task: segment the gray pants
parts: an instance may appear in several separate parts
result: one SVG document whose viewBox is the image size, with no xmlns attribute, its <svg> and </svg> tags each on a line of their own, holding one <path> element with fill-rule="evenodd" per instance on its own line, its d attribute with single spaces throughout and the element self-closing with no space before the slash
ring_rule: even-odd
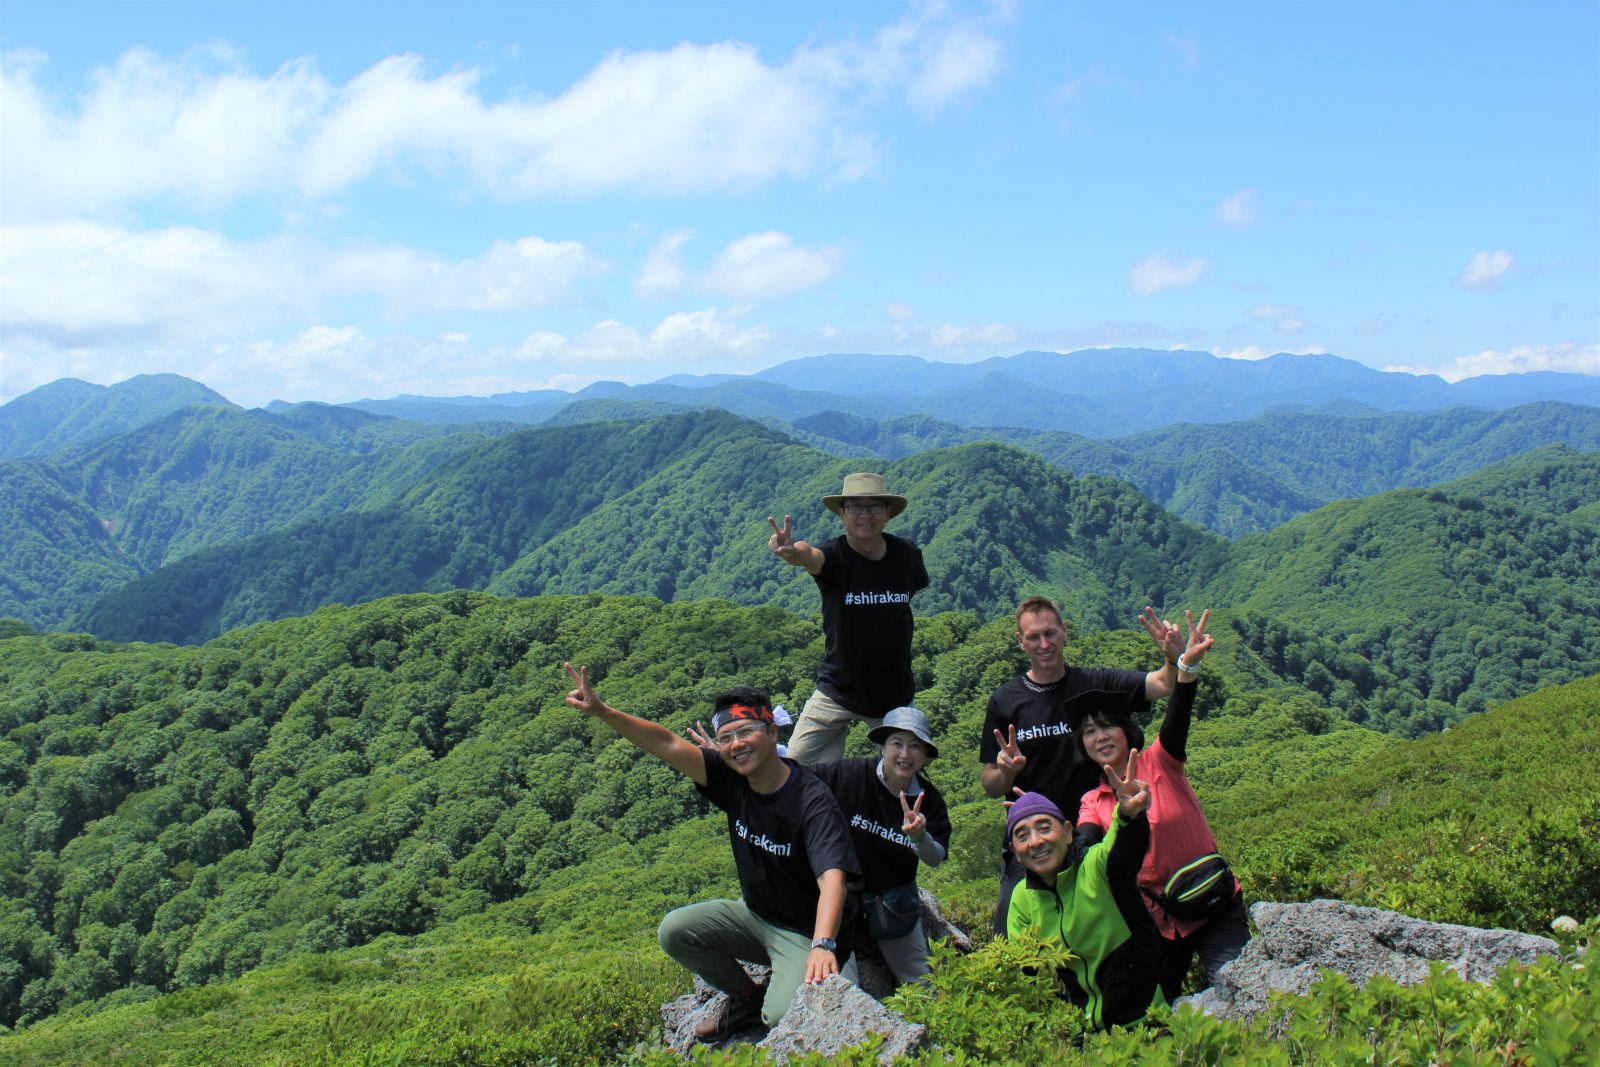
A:
<svg viewBox="0 0 1600 1067">
<path fill-rule="evenodd" d="M 928 944 L 923 925 L 920 918 L 909 934 L 893 939 L 875 939 L 887 965 L 900 983 L 921 982 L 930 973 Z"/>
<path fill-rule="evenodd" d="M 846 737 L 852 724 L 858 720 L 867 723 L 869 730 L 881 724 L 883 719 L 857 715 L 819 690 L 815 690 L 798 717 L 787 747 L 787 755 L 798 762 L 808 764 L 837 762 L 843 758 Z"/>
<path fill-rule="evenodd" d="M 763 999 L 762 1020 L 770 1028 L 782 1018 L 805 976 L 812 938 L 768 923 L 750 911 L 742 900 L 714 900 L 693 904 L 671 911 L 663 920 L 658 931 L 659 944 L 667 954 L 714 987 L 731 996 L 750 993 L 754 985 L 738 961 L 770 965 L 772 973 Z"/>
</svg>

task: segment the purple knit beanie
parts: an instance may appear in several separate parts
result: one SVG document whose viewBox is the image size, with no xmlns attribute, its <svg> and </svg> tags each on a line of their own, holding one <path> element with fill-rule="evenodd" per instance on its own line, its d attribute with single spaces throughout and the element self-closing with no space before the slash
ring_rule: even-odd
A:
<svg viewBox="0 0 1600 1067">
<path fill-rule="evenodd" d="M 1006 841 L 1009 846 L 1016 825 L 1023 820 L 1046 813 L 1066 825 L 1066 819 L 1057 805 L 1044 795 L 1037 792 L 1026 792 L 1016 799 L 1009 808 L 1006 825 Z"/>
</svg>

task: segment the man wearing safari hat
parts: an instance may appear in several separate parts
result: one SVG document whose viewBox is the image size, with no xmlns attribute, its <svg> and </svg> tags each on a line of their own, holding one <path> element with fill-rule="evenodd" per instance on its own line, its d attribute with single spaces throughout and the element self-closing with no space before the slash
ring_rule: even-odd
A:
<svg viewBox="0 0 1600 1067">
<path fill-rule="evenodd" d="M 881 474 L 863 472 L 846 475 L 840 494 L 822 496 L 823 505 L 843 519 L 845 534 L 814 545 L 794 539 L 790 515 L 781 526 L 769 515 L 771 551 L 790 565 L 802 567 L 813 576 L 821 594 L 825 649 L 814 692 L 802 710 L 787 749 L 790 758 L 809 764 L 839 761 L 843 756 L 845 737 L 852 722 L 862 718 L 875 728 L 889 710 L 911 704 L 915 689 L 911 669 L 912 595 L 930 584 L 920 549 L 908 540 L 883 533 L 886 523 L 906 509 L 906 497 L 889 493 Z"/>
</svg>

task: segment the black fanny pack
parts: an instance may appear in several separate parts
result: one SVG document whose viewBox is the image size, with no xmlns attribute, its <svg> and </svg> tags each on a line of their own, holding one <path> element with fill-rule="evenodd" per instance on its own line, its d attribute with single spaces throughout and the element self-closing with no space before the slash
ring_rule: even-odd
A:
<svg viewBox="0 0 1600 1067">
<path fill-rule="evenodd" d="M 1197 921 L 1211 918 L 1226 910 L 1235 897 L 1236 881 L 1227 861 L 1216 852 L 1198 857 L 1181 867 L 1170 876 L 1160 893 L 1150 893 L 1151 898 L 1172 918 L 1183 921 Z"/>
<path fill-rule="evenodd" d="M 915 882 L 890 888 L 878 893 L 864 893 L 863 904 L 868 931 L 875 941 L 892 940 L 908 935 L 920 919 L 920 898 Z"/>
</svg>

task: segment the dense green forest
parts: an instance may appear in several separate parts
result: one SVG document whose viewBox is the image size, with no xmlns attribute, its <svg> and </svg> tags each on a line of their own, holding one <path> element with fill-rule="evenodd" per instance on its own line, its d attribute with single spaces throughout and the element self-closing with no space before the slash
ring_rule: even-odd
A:
<svg viewBox="0 0 1600 1067">
<path fill-rule="evenodd" d="M 604 382 L 576 395 L 560 393 L 444 402 L 402 398 L 375 406 L 424 418 L 441 406 L 451 418 L 433 423 L 382 416 L 361 407 L 306 403 L 244 412 L 193 381 L 155 374 L 104 388 L 63 379 L 0 407 L 0 613 L 46 628 L 84 628 L 93 606 L 131 581 L 211 547 L 222 549 L 223 566 L 279 550 L 276 541 L 240 547 L 253 538 L 332 520 L 338 529 L 307 532 L 313 543 L 337 545 L 369 519 L 388 530 L 387 509 L 410 510 L 420 496 L 452 492 L 435 474 L 451 457 L 472 457 L 489 438 L 513 432 L 530 420 L 547 423 L 534 448 L 592 448 L 592 422 L 623 419 L 642 421 L 690 408 L 737 439 L 744 424 L 713 414 L 717 397 L 788 438 L 833 454 L 886 460 L 983 441 L 1008 442 L 1076 475 L 1097 474 L 1127 482 L 1176 516 L 1229 537 L 1266 530 L 1330 502 L 1410 486 L 1434 486 L 1536 447 L 1562 442 L 1582 452 L 1600 448 L 1600 410 L 1545 400 L 1505 410 L 1457 409 L 1426 413 L 1382 413 L 1346 404 L 1337 413 L 1283 412 L 1227 424 L 1191 423 L 1098 440 L 1060 431 L 959 424 L 920 414 L 879 421 L 871 400 L 848 409 L 797 411 L 781 402 L 785 384 L 740 378 L 701 388 L 659 386 L 685 402 L 644 399 L 639 391 Z M 475 584 L 424 573 L 387 585 L 325 576 L 313 583 L 326 597 L 337 586 L 337 599 L 369 599 L 389 592 Z M 307 611 L 326 601 L 303 597 L 294 605 L 252 590 L 250 612 L 220 606 L 206 614 L 240 623 Z M 202 639 L 220 630 L 139 632 L 122 627 L 107 636 Z M 606 450 L 616 463 L 648 461 L 648 449 L 631 458 Z M 548 559 L 527 565 L 541 574 L 564 563 Z M 479 531 L 456 531 L 464 541 Z"/>
<path fill-rule="evenodd" d="M 889 482 L 915 502 L 893 529 L 922 544 L 934 583 L 915 603 L 923 613 L 966 609 L 992 619 L 1029 592 L 1050 592 L 1089 630 L 1125 626 L 1145 604 L 1205 604 L 1218 610 L 1271 676 L 1294 678 L 1354 720 L 1415 735 L 1501 700 L 1600 670 L 1600 635 L 1582 622 L 1600 613 L 1600 565 L 1586 546 L 1600 492 L 1600 456 L 1558 446 L 1526 454 L 1434 490 L 1401 490 L 1327 506 L 1271 531 L 1227 541 L 1175 518 L 1121 481 L 1065 473 L 1016 448 L 990 443 L 931 450 L 886 465 Z M 76 619 L 77 627 L 110 639 L 194 642 L 255 622 L 403 592 L 477 588 L 504 595 L 600 592 L 682 600 L 713 597 L 811 612 L 816 594 L 805 574 L 775 562 L 765 548 L 767 514 L 792 514 L 801 536 L 829 536 L 838 526 L 819 498 L 835 489 L 850 465 L 726 413 L 699 413 L 652 420 L 528 431 L 486 439 L 442 457 L 396 504 L 306 521 L 287 530 L 201 551 L 110 593 Z"/>
<path fill-rule="evenodd" d="M 735 682 L 763 686 L 794 708 L 809 693 L 822 642 L 816 620 L 773 607 L 596 596 L 507 599 L 461 591 L 400 597 L 232 631 L 202 646 L 118 644 L 12 626 L 0 636 L 0 1016 L 0 1059 L 20 1063 L 226 1059 L 232 1062 L 423 1062 L 525 1062 L 616 1058 L 656 1028 L 655 1005 L 687 982 L 653 947 L 655 922 L 666 909 L 734 881 L 721 827 L 683 780 L 563 705 L 562 659 L 590 664 L 608 701 L 679 729 L 704 713 L 710 694 Z M 1442 920 L 1543 930 L 1554 915 L 1600 913 L 1600 675 L 1536 693 L 1414 742 L 1354 725 L 1314 691 L 1270 675 L 1254 651 L 1226 632 L 1207 664 L 1190 769 L 1219 836 L 1253 896 L 1295 900 L 1328 894 Z M 955 914 L 978 930 L 990 904 L 1000 809 L 978 789 L 977 739 L 987 692 L 1024 666 L 1004 619 L 953 611 L 920 619 L 914 649 L 918 687 L 942 753 L 933 768 L 958 825 L 950 860 L 927 879 Z M 1140 632 L 1084 634 L 1068 647 L 1071 661 L 1150 666 L 1156 650 Z M 971 1017 L 942 1002 L 907 1006 L 958 1047 Z M 1554 1003 L 1586 1002 L 1567 973 L 1539 977 Z"/>
</svg>

